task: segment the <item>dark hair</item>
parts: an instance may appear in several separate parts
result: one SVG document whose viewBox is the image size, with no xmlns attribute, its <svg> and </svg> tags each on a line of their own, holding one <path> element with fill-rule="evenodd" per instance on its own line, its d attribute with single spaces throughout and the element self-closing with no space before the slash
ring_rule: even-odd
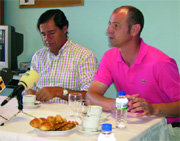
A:
<svg viewBox="0 0 180 141">
<path fill-rule="evenodd" d="M 61 29 L 65 26 L 66 26 L 68 27 L 68 23 L 69 24 L 67 19 L 65 15 L 61 10 L 57 9 L 50 9 L 52 10 L 48 10 L 41 15 L 38 20 L 37 25 L 37 27 L 40 31 L 40 24 L 42 24 L 46 22 L 51 19 L 54 19 L 55 25 L 60 29 Z"/>
<path fill-rule="evenodd" d="M 114 10 L 114 12 L 118 11 L 118 10 L 123 8 L 128 9 L 128 16 L 129 30 L 130 32 L 131 27 L 135 24 L 140 24 L 141 28 L 139 34 L 140 34 L 144 26 L 144 17 L 141 11 L 138 9 L 132 6 L 124 6 L 120 7 Z"/>
</svg>

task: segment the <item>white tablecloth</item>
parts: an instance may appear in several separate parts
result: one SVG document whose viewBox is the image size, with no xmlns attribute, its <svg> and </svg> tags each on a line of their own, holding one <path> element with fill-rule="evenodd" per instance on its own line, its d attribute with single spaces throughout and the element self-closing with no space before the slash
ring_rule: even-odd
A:
<svg viewBox="0 0 180 141">
<path fill-rule="evenodd" d="M 97 141 L 98 134 L 96 135 L 86 135 L 76 129 L 70 134 L 66 135 L 52 136 L 42 134 L 38 132 L 33 128 L 29 125 L 29 121 L 33 119 L 33 118 L 23 114 L 22 112 L 15 117 L 4 125 L 5 126 L 0 126 L 0 141 L 47 141 L 51 140 L 72 141 L 85 141 L 83 140 L 90 141 Z M 118 129 L 113 129 L 113 132 L 117 140 L 118 141 L 122 140 L 123 141 L 130 141 L 128 140 L 137 141 L 167 141 L 169 140 L 168 129 L 165 118 L 161 118 L 149 117 L 137 118 L 133 116 L 135 115 L 128 114 L 128 121 L 127 128 L 122 130 Z M 31 109 L 24 109 L 24 113 L 25 112 L 32 114 L 38 117 L 46 117 L 50 115 L 54 115 L 59 114 L 67 118 L 69 109 L 68 105 L 64 104 L 58 104 L 54 103 L 52 104 L 41 104 L 40 107 L 35 108 Z M 11 100 L 5 105 L 6 106 L 0 107 L 0 115 L 2 115 L 7 118 L 11 117 L 12 115 L 18 111 L 17 106 L 17 101 L 15 98 Z M 109 117 L 107 121 L 104 122 L 108 123 L 112 123 L 113 125 L 115 125 L 115 120 L 111 117 Z M 0 96 L 0 104 L 5 98 L 5 96 Z M 0 117 L 0 123 L 4 122 L 5 120 L 4 119 Z M 107 113 L 103 113 L 103 116 L 105 117 L 109 114 Z"/>
</svg>

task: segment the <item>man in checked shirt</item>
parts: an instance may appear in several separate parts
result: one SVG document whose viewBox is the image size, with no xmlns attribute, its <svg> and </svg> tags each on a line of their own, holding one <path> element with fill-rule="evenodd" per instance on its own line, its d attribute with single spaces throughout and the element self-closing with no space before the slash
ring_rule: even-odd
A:
<svg viewBox="0 0 180 141">
<path fill-rule="evenodd" d="M 37 26 L 40 32 L 45 45 L 42 49 L 39 50 L 33 55 L 31 63 L 31 69 L 36 70 L 40 76 L 40 80 L 38 82 L 36 87 L 39 89 L 36 94 L 37 96 L 37 100 L 45 102 L 46 101 L 55 102 L 59 102 L 62 98 L 67 100 L 68 96 L 68 93 L 78 92 L 82 94 L 84 98 L 87 91 L 95 73 L 97 69 L 97 60 L 95 56 L 92 51 L 77 44 L 72 42 L 70 38 L 67 37 L 68 31 L 68 21 L 66 17 L 62 11 L 58 9 L 53 9 L 47 11 L 40 16 L 38 21 Z M 28 90 L 28 93 L 35 93 L 35 90 Z"/>
</svg>

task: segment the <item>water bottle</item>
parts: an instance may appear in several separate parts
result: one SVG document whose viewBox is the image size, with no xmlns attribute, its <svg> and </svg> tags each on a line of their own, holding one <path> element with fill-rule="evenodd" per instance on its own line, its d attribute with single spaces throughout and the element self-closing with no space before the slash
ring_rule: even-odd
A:
<svg viewBox="0 0 180 141">
<path fill-rule="evenodd" d="M 116 141 L 114 134 L 112 132 L 112 124 L 104 123 L 106 124 L 102 124 L 102 127 L 101 132 L 98 137 L 98 141 Z"/>
<path fill-rule="evenodd" d="M 125 91 L 119 91 L 118 95 L 119 93 L 119 95 L 116 99 L 116 128 L 124 128 L 126 127 L 127 119 L 127 108 L 128 100 L 125 96 L 126 92 L 125 94 Z"/>
</svg>

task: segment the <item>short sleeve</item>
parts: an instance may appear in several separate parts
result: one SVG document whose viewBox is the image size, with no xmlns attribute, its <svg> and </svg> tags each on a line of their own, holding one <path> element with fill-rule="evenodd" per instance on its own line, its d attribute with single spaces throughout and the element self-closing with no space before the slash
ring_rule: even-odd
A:
<svg viewBox="0 0 180 141">
<path fill-rule="evenodd" d="M 169 61 L 165 62 L 161 63 L 163 62 L 157 64 L 156 67 L 156 71 L 158 71 L 159 76 L 157 76 L 157 77 L 159 81 L 159 85 L 162 91 L 164 91 L 167 95 L 171 101 L 175 101 L 180 100 L 180 77 L 177 65 L 174 59 L 170 59 Z M 158 68 L 160 69 L 157 69 Z"/>
</svg>

